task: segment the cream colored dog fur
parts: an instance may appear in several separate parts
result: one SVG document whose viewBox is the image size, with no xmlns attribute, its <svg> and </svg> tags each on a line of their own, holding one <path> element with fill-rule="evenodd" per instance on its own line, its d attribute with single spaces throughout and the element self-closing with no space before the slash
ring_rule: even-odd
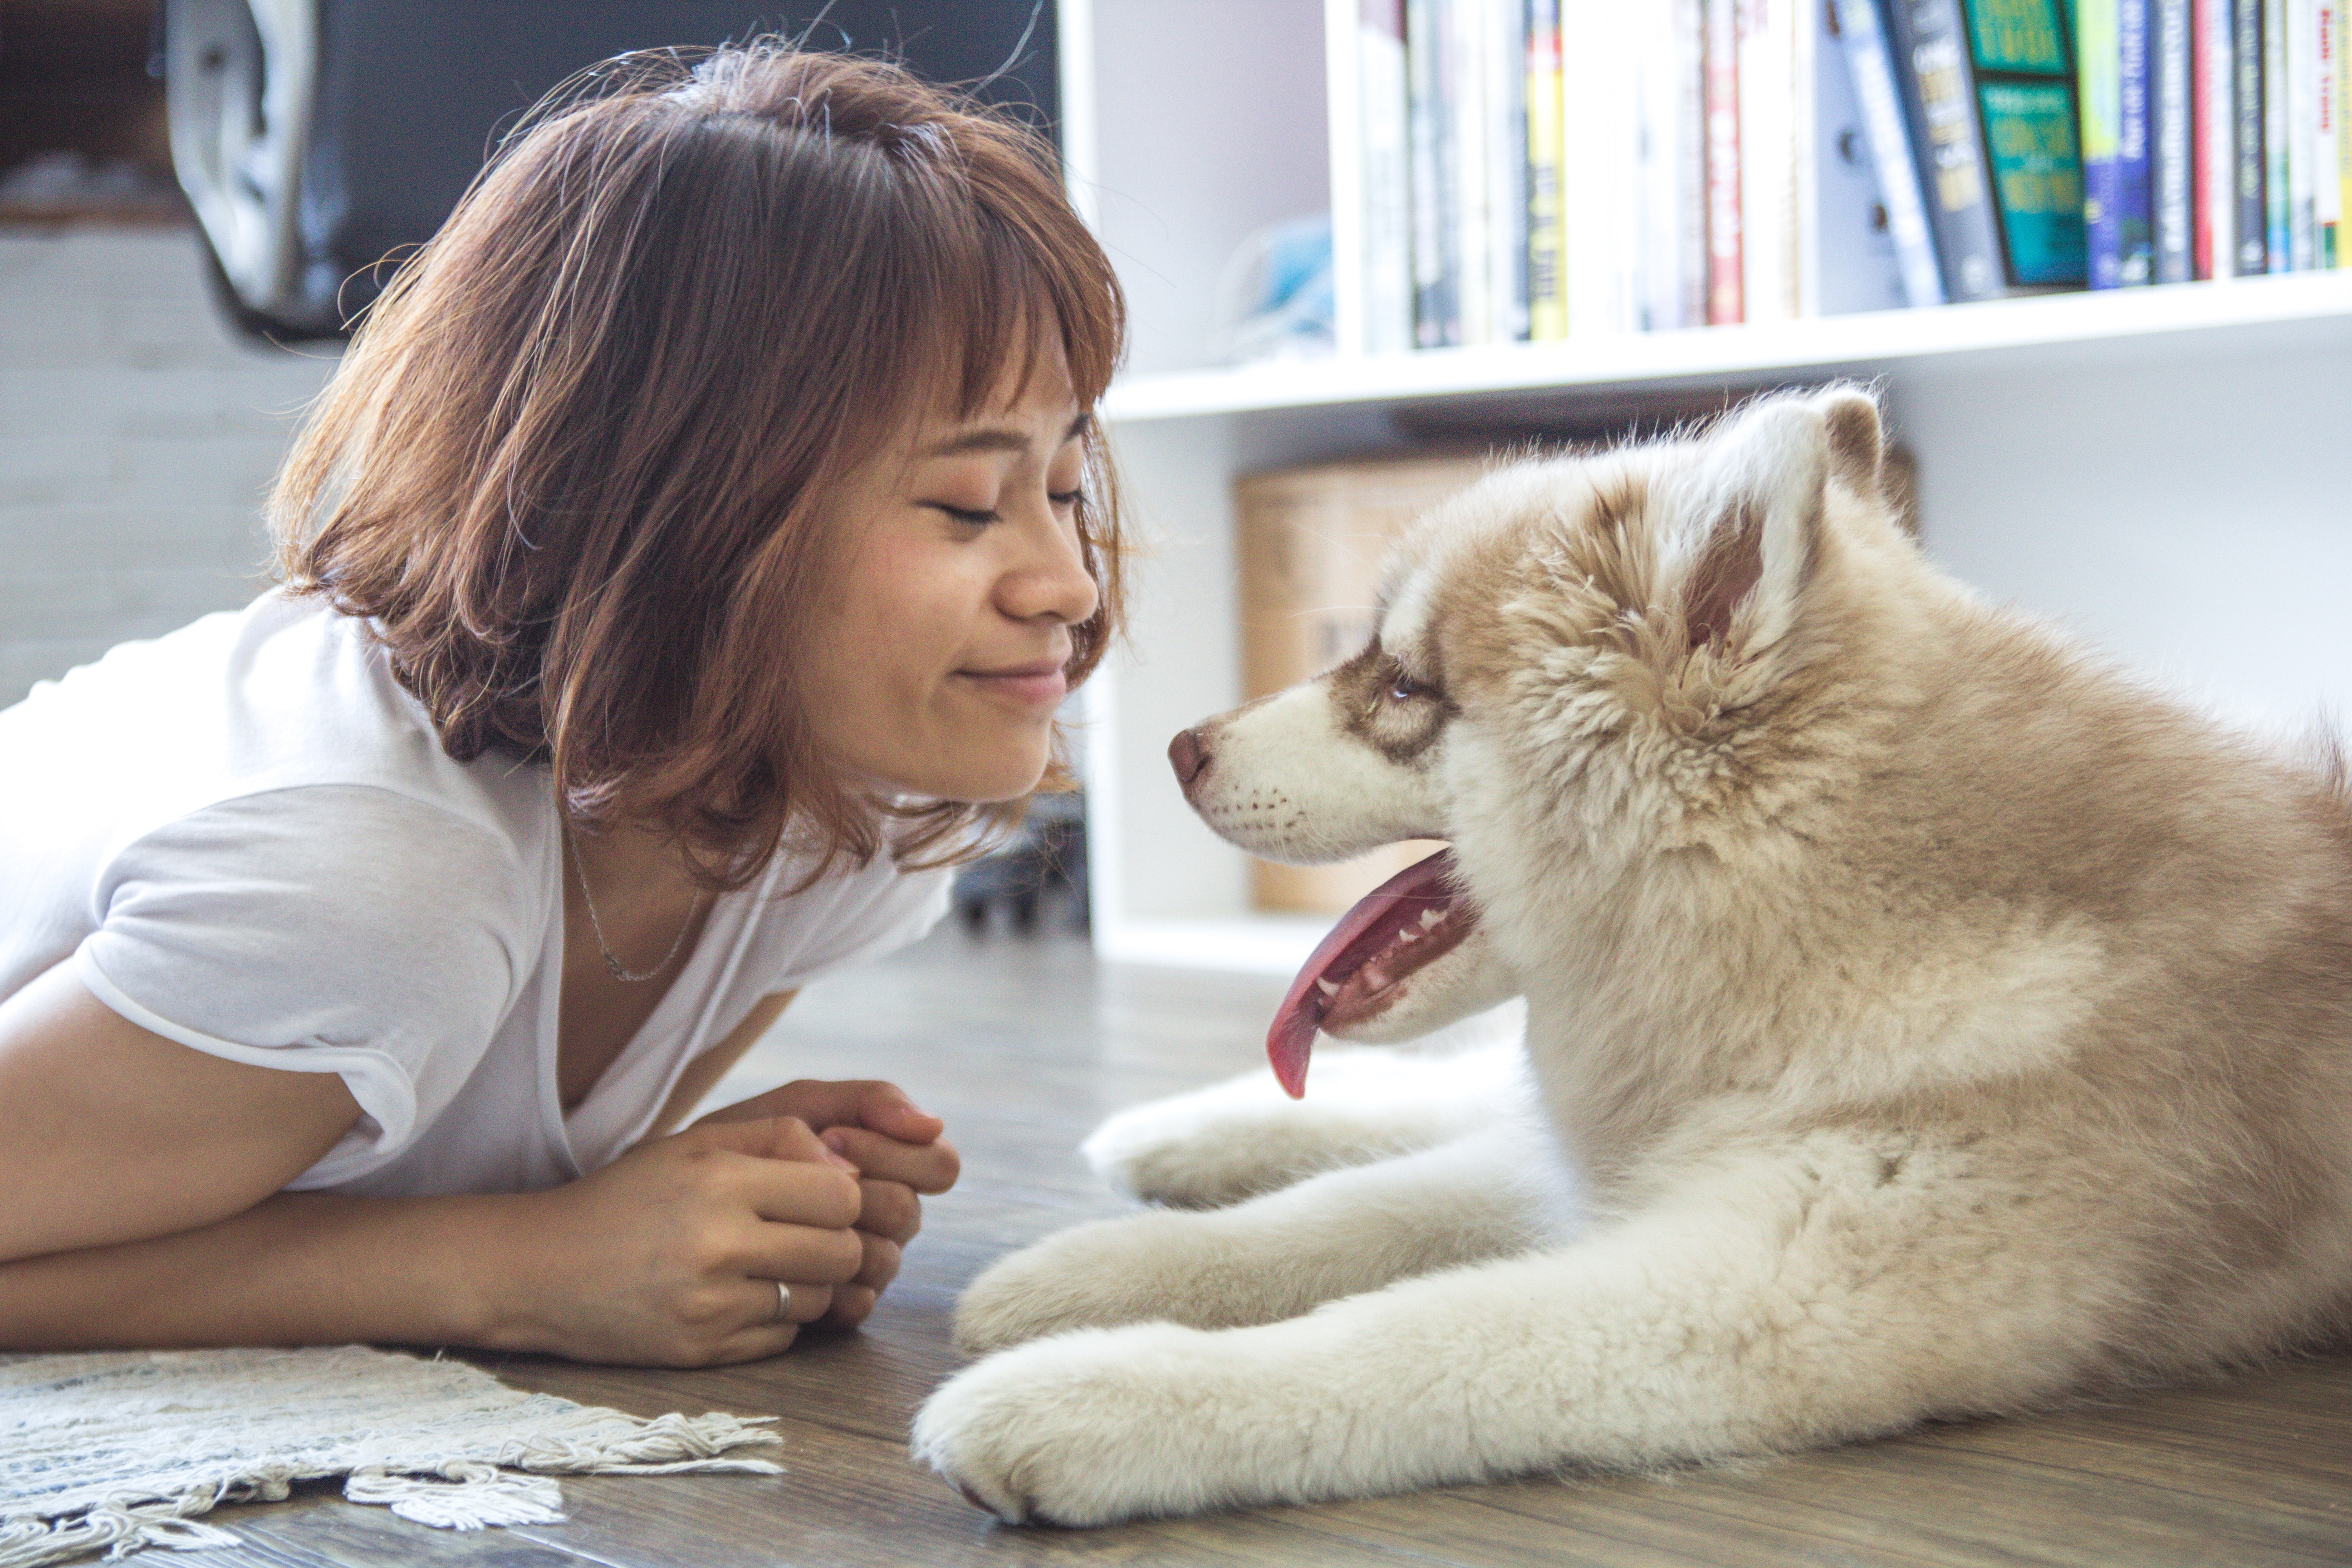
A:
<svg viewBox="0 0 2352 1568">
<path fill-rule="evenodd" d="M 1190 731 L 1188 796 L 1212 827 L 1261 855 L 1325 860 L 1410 837 L 1449 839 L 1469 934 L 1384 985 L 1327 984 L 1335 1029 L 1369 1040 L 1416 1035 L 1523 994 L 1526 1034 L 1429 1061 L 1380 1050 L 1328 1054 L 1298 1105 L 1257 1079 L 1115 1117 L 1087 1144 L 1097 1165 L 1140 1196 L 1184 1205 L 1079 1227 L 997 1264 L 963 1298 L 958 1337 L 988 1357 L 943 1385 L 917 1418 L 916 1452 L 1002 1517 L 1068 1522 L 1339 1497 L 1582 1466 L 1641 1467 L 1798 1449 L 2217 1369 L 2344 1331 L 2352 1304 L 2352 814 L 2336 768 L 2285 761 L 2119 676 L 1933 570 L 1889 515 L 1875 404 L 1844 390 L 1758 401 L 1699 437 L 1505 468 L 1425 520 L 1392 561 L 1373 645 L 1332 673 Z"/>
</svg>

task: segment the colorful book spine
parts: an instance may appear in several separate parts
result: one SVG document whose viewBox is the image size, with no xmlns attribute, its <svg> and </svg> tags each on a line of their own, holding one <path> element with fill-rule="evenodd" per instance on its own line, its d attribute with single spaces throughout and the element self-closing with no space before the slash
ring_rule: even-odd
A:
<svg viewBox="0 0 2352 1568">
<path fill-rule="evenodd" d="M 1710 325 L 1734 324 L 1744 321 L 1738 52 L 1737 0 L 1705 0 L 1705 89 L 1706 92 L 1708 288 L 1706 321 Z"/>
<path fill-rule="evenodd" d="M 1411 144 L 1407 128 L 1409 93 L 1402 0 L 1360 0 L 1358 35 L 1358 121 L 1361 142 L 1360 216 L 1364 273 L 1363 345 L 1368 353 L 1397 353 L 1412 345 L 1413 303 Z"/>
<path fill-rule="evenodd" d="M 2234 245 L 2231 179 L 2234 165 L 2233 35 L 2232 0 L 2191 0 L 2191 107 L 2193 125 L 2192 248 L 2193 276 L 2203 280 L 2231 276 Z"/>
<path fill-rule="evenodd" d="M 2290 0 L 2263 0 L 2265 216 L 2269 272 L 2282 273 L 2293 270 L 2293 204 L 2290 169 L 2294 129 L 2290 111 L 2289 24 Z"/>
<path fill-rule="evenodd" d="M 1987 170 L 1987 151 L 1978 113 L 1968 31 L 1959 0 L 1894 0 L 1888 16 L 1896 61 L 1906 67 L 1902 79 L 1908 118 L 1920 130 L 1921 175 L 1948 297 L 1957 301 L 1999 298 L 2009 289 L 2000 222 Z"/>
<path fill-rule="evenodd" d="M 2155 0 L 2117 0 L 2117 20 L 2119 120 L 2115 186 L 2120 281 L 2126 288 L 2155 281 L 2153 237 L 2151 50 Z"/>
<path fill-rule="evenodd" d="M 2189 0 L 2155 0 L 2150 46 L 2150 144 L 2154 280 L 2159 283 L 2189 282 L 2195 275 L 2193 228 L 2191 35 Z"/>
<path fill-rule="evenodd" d="M 1906 122 L 1897 77 L 1880 13 L 1881 0 L 1842 0 L 1833 13 L 1848 66 L 1864 134 L 1868 142 L 1908 304 L 1914 307 L 1943 304 L 1946 296 L 1927 212 L 1910 125 Z"/>
<path fill-rule="evenodd" d="M 1524 0 L 1487 0 L 1484 49 L 1487 90 L 1483 137 L 1486 156 L 1491 341 L 1503 343 L 1528 340 L 1529 323 L 1527 193 L 1529 170 L 1525 90 L 1528 18 Z"/>
<path fill-rule="evenodd" d="M 1492 254 L 1496 234 L 1489 176 L 1491 13 L 1490 0 L 1442 0 L 1445 60 L 1444 118 L 1455 197 L 1454 210 L 1459 343 L 1482 344 L 1494 342 L 1496 315 Z"/>
<path fill-rule="evenodd" d="M 2336 152 L 2339 201 L 2339 223 L 2336 263 L 2338 268 L 2352 268 L 2352 0 L 2337 0 L 2335 9 L 2336 34 L 2335 95 L 2336 136 Z"/>
<path fill-rule="evenodd" d="M 1527 256 L 1529 337 L 1536 341 L 1558 341 L 1568 336 L 1567 252 L 1561 58 L 1560 0 L 1529 0 L 1526 84 L 1528 174 Z"/>
<path fill-rule="evenodd" d="M 2335 263 L 2337 268 L 2352 268 L 2352 0 L 2337 0 L 2333 9 L 2336 26 L 2336 72 L 2334 92 L 2339 222 Z"/>
<path fill-rule="evenodd" d="M 2342 172 L 2339 166 L 2341 104 L 2340 89 L 2340 61 L 2347 0 L 2317 0 L 2315 10 L 2315 133 L 2312 142 L 2315 168 L 2314 267 L 2328 270 L 2344 264 L 2340 224 L 2343 214 Z"/>
<path fill-rule="evenodd" d="M 2005 284 L 2012 289 L 2078 286 L 2086 279 L 2082 164 L 2077 132 L 2079 119 L 2069 29 L 2056 0 L 1967 0 L 1971 73 L 1999 228 Z"/>
<path fill-rule="evenodd" d="M 1793 71 L 1791 0 L 1738 0 L 1738 100 L 1745 320 L 1754 322 L 1792 319 L 1797 313 L 1796 278 L 1791 263 L 1795 238 L 1795 156 L 1793 110 L 1797 95 Z"/>
<path fill-rule="evenodd" d="M 1676 98 L 1676 262 L 1678 288 L 1677 320 L 1682 326 L 1695 327 L 1706 324 L 1710 264 L 1707 248 L 1707 147 L 1705 0 L 1671 0 L 1675 47 L 1674 77 Z"/>
<path fill-rule="evenodd" d="M 1456 283 L 1460 264 L 1453 247 L 1456 231 L 1452 163 L 1445 131 L 1444 84 L 1447 74 L 1440 0 L 1406 0 L 1409 139 L 1410 148 L 1414 343 L 1423 350 L 1448 346 L 1461 342 Z"/>
<path fill-rule="evenodd" d="M 2317 174 L 2314 133 L 2317 121 L 2316 0 L 2289 0 L 2286 9 L 2288 23 L 2287 84 L 2288 159 L 2288 242 L 2291 270 L 2308 271 L 2316 266 L 2315 226 Z"/>
<path fill-rule="evenodd" d="M 2263 88 L 2267 61 L 2266 29 L 2270 0 L 2236 0 L 2233 16 L 2233 193 L 2236 276 L 2255 276 L 2269 270 L 2268 120 Z"/>
<path fill-rule="evenodd" d="M 2081 64 L 2079 78 L 2080 142 L 2085 188 L 2084 215 L 2089 286 L 2095 289 L 2115 289 L 2123 285 L 2120 171 L 2119 160 L 2122 121 L 2118 8 L 2123 0 L 2076 0 L 2076 53 Z"/>
</svg>

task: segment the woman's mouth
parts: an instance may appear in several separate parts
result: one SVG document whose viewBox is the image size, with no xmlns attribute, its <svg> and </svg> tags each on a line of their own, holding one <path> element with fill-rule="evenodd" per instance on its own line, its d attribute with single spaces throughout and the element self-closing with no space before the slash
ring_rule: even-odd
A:
<svg viewBox="0 0 2352 1568">
<path fill-rule="evenodd" d="M 1057 706 L 1068 693 L 1068 683 L 1062 661 L 1040 660 L 992 668 L 970 668 L 955 671 L 956 676 L 981 690 L 1024 707 L 1051 709 Z"/>
</svg>

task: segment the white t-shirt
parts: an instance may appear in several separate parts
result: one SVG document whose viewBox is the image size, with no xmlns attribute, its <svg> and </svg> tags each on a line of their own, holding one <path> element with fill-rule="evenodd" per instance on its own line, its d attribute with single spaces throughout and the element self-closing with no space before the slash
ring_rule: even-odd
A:
<svg viewBox="0 0 2352 1568">
<path fill-rule="evenodd" d="M 782 897 L 806 868 L 782 855 L 751 888 L 718 899 L 688 963 L 645 1026 L 568 1116 L 557 1099 L 556 1052 L 563 943 L 562 839 L 549 772 L 496 756 L 454 763 L 362 625 L 312 602 L 270 593 L 241 613 L 213 615 L 156 641 L 126 644 L 0 712 L 0 999 L 61 961 L 106 1005 L 145 1029 L 222 1058 L 343 1076 L 364 1116 L 293 1188 L 380 1195 L 538 1190 L 571 1180 L 613 1159 L 643 1136 L 687 1064 L 730 1032 L 761 998 L 913 942 L 945 911 L 945 872 L 899 873 L 886 856 Z"/>
</svg>

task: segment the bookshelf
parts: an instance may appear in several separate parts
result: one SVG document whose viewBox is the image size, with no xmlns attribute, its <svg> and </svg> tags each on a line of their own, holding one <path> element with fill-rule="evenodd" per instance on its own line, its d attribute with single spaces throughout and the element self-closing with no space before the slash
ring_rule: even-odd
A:
<svg viewBox="0 0 2352 1568">
<path fill-rule="evenodd" d="M 1130 366 L 1104 405 L 1144 552 L 1128 643 L 1085 691 L 1097 944 L 1111 959 L 1215 968 L 1286 971 L 1302 959 L 1327 922 L 1250 913 L 1244 858 L 1191 816 L 1163 758 L 1171 735 L 1241 699 L 1230 479 L 1260 468 L 1405 445 L 1397 416 L 1607 415 L 1628 399 L 1672 393 L 1714 397 L 1843 374 L 1881 380 L 1894 429 L 1916 453 L 1929 552 L 1988 595 L 2070 625 L 2099 647 L 2244 722 L 2287 730 L 2327 709 L 2352 713 L 2352 271 L 2035 298 L 1769 324 L 1411 353 L 1361 354 L 1240 367 L 1206 364 L 1210 297 L 1223 258 L 1255 227 L 1335 205 L 1341 321 L 1354 295 L 1347 195 L 1354 163 L 1351 0 L 1060 0 L 1066 139 L 1074 193 L 1120 268 L 1134 315 Z"/>
</svg>

